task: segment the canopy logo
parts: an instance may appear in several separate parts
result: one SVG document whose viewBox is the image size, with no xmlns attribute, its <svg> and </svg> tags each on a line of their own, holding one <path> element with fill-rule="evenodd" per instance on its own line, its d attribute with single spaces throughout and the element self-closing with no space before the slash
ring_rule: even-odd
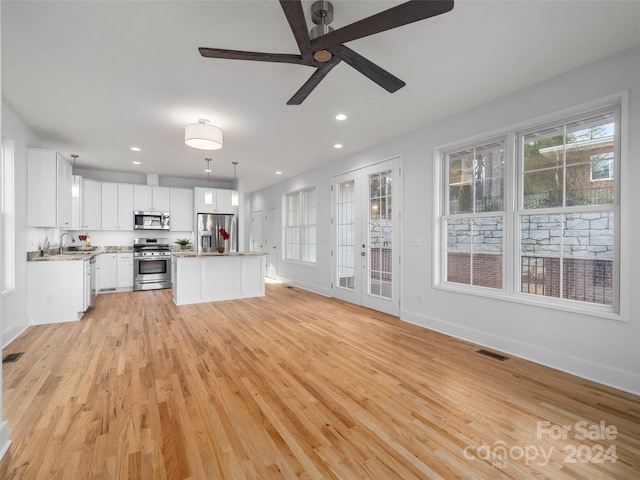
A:
<svg viewBox="0 0 640 480">
<path fill-rule="evenodd" d="M 593 424 L 586 421 L 579 421 L 572 425 L 559 425 L 546 421 L 537 421 L 536 440 L 551 440 L 556 442 L 560 440 L 570 440 L 561 449 L 554 445 L 543 446 L 539 445 L 518 445 L 510 446 L 502 440 L 495 441 L 492 445 L 468 446 L 463 449 L 463 456 L 468 460 L 479 459 L 491 462 L 495 468 L 507 468 L 510 461 L 523 461 L 527 466 L 535 462 L 539 466 L 543 467 L 547 465 L 556 451 L 563 456 L 562 463 L 591 463 L 595 464 L 610 463 L 617 463 L 616 445 L 611 443 L 605 444 L 593 442 L 612 442 L 618 437 L 618 428 L 612 425 L 608 425 L 603 420 L 598 424 Z M 572 441 L 589 443 L 571 443 Z"/>
</svg>

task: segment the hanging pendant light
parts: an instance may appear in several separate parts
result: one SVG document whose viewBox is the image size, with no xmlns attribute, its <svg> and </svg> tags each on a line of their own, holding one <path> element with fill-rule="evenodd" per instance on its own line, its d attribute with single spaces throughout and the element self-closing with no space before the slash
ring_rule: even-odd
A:
<svg viewBox="0 0 640 480">
<path fill-rule="evenodd" d="M 239 205 L 239 193 L 237 190 L 233 190 L 232 193 L 231 199 L 232 205 L 234 207 Z M 234 187 L 237 188 L 236 179 L 236 168 L 238 163 L 239 162 L 235 161 L 231 163 L 234 165 Z"/>
<path fill-rule="evenodd" d="M 204 201 L 205 205 L 212 205 L 213 203 L 213 193 L 211 189 L 210 188 L 210 183 L 209 178 L 211 170 L 210 164 L 211 160 L 211 158 L 204 158 L 207 163 L 207 170 L 206 168 L 207 176 L 207 186 L 208 190 L 205 191 L 204 196 Z"/>
<path fill-rule="evenodd" d="M 72 174 L 73 178 L 72 187 L 72 197 L 74 198 L 78 198 L 80 194 L 80 186 L 77 178 L 76 171 L 76 161 L 79 155 L 75 154 L 70 154 L 73 159 L 73 167 Z"/>
<path fill-rule="evenodd" d="M 223 134 L 222 130 L 210 124 L 208 120 L 204 119 L 200 119 L 197 123 L 185 125 L 185 143 L 191 147 L 204 150 L 215 150 L 223 148 Z"/>
</svg>

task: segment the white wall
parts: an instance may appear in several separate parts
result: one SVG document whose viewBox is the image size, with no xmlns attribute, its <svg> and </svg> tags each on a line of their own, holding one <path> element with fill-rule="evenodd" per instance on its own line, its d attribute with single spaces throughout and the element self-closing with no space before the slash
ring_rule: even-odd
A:
<svg viewBox="0 0 640 480">
<path fill-rule="evenodd" d="M 423 128 L 417 131 L 252 194 L 250 199 L 252 212 L 278 207 L 281 212 L 282 195 L 298 188 L 315 185 L 318 190 L 318 267 L 310 268 L 281 261 L 278 274 L 281 278 L 313 291 L 330 295 L 330 180 L 332 175 L 401 154 L 403 158 L 403 202 L 401 296 L 401 319 L 629 391 L 640 394 L 640 296 L 631 290 L 636 268 L 640 268 L 640 249 L 635 248 L 634 239 L 640 238 L 640 222 L 634 221 L 631 202 L 633 190 L 640 182 L 640 136 L 633 134 L 640 131 L 640 48 L 636 48 Z M 628 118 L 623 130 L 623 153 L 627 161 L 620 175 L 623 207 L 621 214 L 621 314 L 623 322 L 536 306 L 436 289 L 432 286 L 434 201 L 433 152 L 437 147 L 506 128 L 527 121 L 577 107 L 628 90 Z M 412 246 L 410 239 L 421 239 L 421 246 Z M 425 303 L 418 303 L 418 294 L 424 295 Z"/>
</svg>

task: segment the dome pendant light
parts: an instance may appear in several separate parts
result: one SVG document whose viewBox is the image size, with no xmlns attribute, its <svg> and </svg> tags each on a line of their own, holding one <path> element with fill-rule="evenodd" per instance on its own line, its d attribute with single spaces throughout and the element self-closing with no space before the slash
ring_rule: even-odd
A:
<svg viewBox="0 0 640 480">
<path fill-rule="evenodd" d="M 223 133 L 221 129 L 209 124 L 209 121 L 201 118 L 198 123 L 185 125 L 185 144 L 191 147 L 204 150 L 215 150 L 223 148 Z"/>
</svg>

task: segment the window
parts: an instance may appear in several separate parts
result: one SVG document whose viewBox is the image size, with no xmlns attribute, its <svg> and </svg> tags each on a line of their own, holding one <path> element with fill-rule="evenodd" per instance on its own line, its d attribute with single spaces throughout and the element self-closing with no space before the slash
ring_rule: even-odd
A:
<svg viewBox="0 0 640 480">
<path fill-rule="evenodd" d="M 286 195 L 286 202 L 285 249 L 285 259 L 290 260 L 311 263 L 316 263 L 316 192 L 315 188 L 311 188 L 290 193 Z"/>
<path fill-rule="evenodd" d="M 14 150 L 13 141 L 3 140 L 1 152 L 1 168 L 0 172 L 2 193 L 1 197 L 2 217 L 2 237 L 3 241 L 2 254 L 3 275 L 2 282 L 2 295 L 11 291 L 15 288 L 15 215 L 14 192 Z"/>
<path fill-rule="evenodd" d="M 503 288 L 504 214 L 504 174 L 505 140 L 498 141 L 463 149 L 457 149 L 445 155 L 448 188 L 446 192 L 445 210 L 443 218 L 443 230 L 446 234 L 446 241 L 444 262 L 445 268 L 444 277 L 447 282 L 487 287 L 497 289 Z"/>
<path fill-rule="evenodd" d="M 438 285 L 474 292 L 490 292 L 522 301 L 545 297 L 545 304 L 563 308 L 579 307 L 583 311 L 617 313 L 619 304 L 616 278 L 619 262 L 617 258 L 618 216 L 617 174 L 620 160 L 619 147 L 620 107 L 615 106 L 557 122 L 533 126 L 527 130 L 506 132 L 502 140 L 489 139 L 444 151 L 441 157 L 440 218 L 438 236 L 440 266 L 436 280 Z"/>
<path fill-rule="evenodd" d="M 520 291 L 524 293 L 613 306 L 614 302 L 615 199 L 614 161 L 616 149 L 616 111 L 608 111 L 601 114 L 586 117 L 521 134 L 519 138 L 522 172 L 521 209 L 518 213 L 519 239 Z M 599 181 L 594 183 L 594 173 Z"/>
</svg>

